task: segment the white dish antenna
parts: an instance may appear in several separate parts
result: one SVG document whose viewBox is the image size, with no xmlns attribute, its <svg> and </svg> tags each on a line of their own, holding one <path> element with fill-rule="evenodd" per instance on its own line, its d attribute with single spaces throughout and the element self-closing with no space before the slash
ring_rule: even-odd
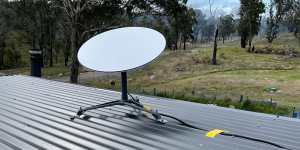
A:
<svg viewBox="0 0 300 150">
<path fill-rule="evenodd" d="M 124 71 L 136 68 L 150 62 L 154 59 L 160 55 L 165 48 L 166 44 L 166 40 L 162 34 L 152 29 L 141 27 L 126 27 L 112 30 L 102 33 L 93 37 L 83 44 L 79 50 L 78 55 L 79 62 L 84 66 L 91 69 L 98 71 L 105 72 L 115 72 Z"/>
<path fill-rule="evenodd" d="M 122 96 L 120 100 L 105 103 L 84 108 L 80 108 L 74 117 L 71 117 L 72 121 L 77 116 L 81 116 L 86 111 L 100 108 L 109 107 L 117 105 L 128 106 L 140 111 L 145 111 L 152 114 L 155 119 L 156 120 L 164 124 L 166 121 L 162 119 L 159 113 L 155 109 L 150 109 L 146 106 L 141 104 L 138 100 L 132 97 L 128 100 L 127 85 L 127 75 L 126 71 L 132 69 L 139 67 L 148 63 L 160 55 L 165 48 L 166 44 L 166 40 L 162 34 L 152 29 L 140 27 L 127 27 L 125 28 L 121 28 L 108 31 L 95 36 L 83 44 L 79 50 L 78 55 L 79 62 L 84 66 L 91 69 L 98 71 L 105 72 L 121 72 L 122 90 Z"/>
</svg>

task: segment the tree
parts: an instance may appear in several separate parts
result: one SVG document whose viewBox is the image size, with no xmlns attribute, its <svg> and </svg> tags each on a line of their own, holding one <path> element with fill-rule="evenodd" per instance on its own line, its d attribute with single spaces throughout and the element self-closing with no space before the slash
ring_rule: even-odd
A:
<svg viewBox="0 0 300 150">
<path fill-rule="evenodd" d="M 205 13 L 204 15 L 200 9 L 194 9 L 194 11 L 196 15 L 196 22 L 198 22 L 194 25 L 193 29 L 193 33 L 194 41 L 197 41 L 201 31 L 206 22 L 205 21 Z"/>
<path fill-rule="evenodd" d="M 21 59 L 21 53 L 19 48 L 18 50 L 18 44 L 23 44 L 19 41 L 23 39 L 22 38 L 21 35 L 17 32 L 12 31 L 7 34 L 5 41 L 4 41 L 6 46 L 4 50 L 5 54 L 4 56 L 5 60 L 5 65 L 11 67 L 19 67 Z"/>
<path fill-rule="evenodd" d="M 183 46 L 184 44 L 183 48 L 185 51 L 186 47 L 186 43 L 188 39 L 194 39 L 193 32 L 193 26 L 197 23 L 196 16 L 196 15 L 193 9 L 192 8 L 188 8 L 190 9 L 186 9 L 183 13 L 182 11 L 183 16 L 181 16 L 181 19 L 180 19 L 182 23 L 180 27 L 181 33 L 182 33 L 183 41 Z"/>
<path fill-rule="evenodd" d="M 40 49 L 39 44 L 41 43 L 40 38 L 42 35 L 41 30 L 41 18 L 38 14 L 37 12 L 38 8 L 37 2 L 39 2 L 40 1 L 30 0 L 22 0 L 18 1 L 12 1 L 11 4 L 12 7 L 16 13 L 18 17 L 16 18 L 18 23 L 16 30 L 17 29 L 22 30 L 26 32 L 28 37 L 27 39 L 30 44 L 31 42 L 31 48 L 34 49 Z"/>
<path fill-rule="evenodd" d="M 42 34 L 41 40 L 43 44 L 42 48 L 46 50 L 44 50 L 44 54 L 46 54 L 47 59 L 49 62 L 49 66 L 52 67 L 53 65 L 54 49 L 56 42 L 58 32 L 59 24 L 61 21 L 61 11 L 60 9 L 56 7 L 55 3 L 48 0 L 40 0 L 37 7 L 41 9 L 39 9 L 39 16 L 41 17 L 42 21 L 41 20 L 42 27 L 42 31 L 41 31 L 43 35 Z"/>
<path fill-rule="evenodd" d="M 276 39 L 279 32 L 279 23 L 281 23 L 283 18 L 284 12 L 285 14 L 288 10 L 290 6 L 289 2 L 291 1 L 289 0 L 270 0 L 269 13 L 269 15 L 267 19 L 267 26 L 266 37 L 269 43 L 272 43 L 274 39 Z"/>
<path fill-rule="evenodd" d="M 69 56 L 72 59 L 70 80 L 73 84 L 78 82 L 79 64 L 77 57 L 77 53 L 79 48 L 86 40 L 95 35 L 108 30 L 124 26 L 135 26 L 141 16 L 150 17 L 152 18 L 147 26 L 154 28 L 158 28 L 167 38 L 168 44 L 177 42 L 182 40 L 184 44 L 188 41 L 193 38 L 193 30 L 195 19 L 194 11 L 186 6 L 187 0 L 97 0 L 20 0 L 14 1 L 4 0 L 0 0 L 0 61 L 0 69 L 3 65 L 3 57 L 6 56 L 5 52 L 12 52 L 18 49 L 19 44 L 15 42 L 22 42 L 26 45 L 26 52 L 30 49 L 38 49 L 42 50 L 44 58 L 44 64 L 51 66 L 55 63 L 53 59 L 57 60 L 58 53 L 63 52 L 65 59 L 65 66 L 68 65 Z M 22 33 L 22 40 L 14 40 L 15 36 L 11 36 L 10 31 L 17 31 L 12 35 L 18 35 Z M 12 37 L 10 41 L 5 41 L 7 36 Z"/>
<path fill-rule="evenodd" d="M 55 46 L 56 38 L 58 33 L 57 31 L 59 19 L 61 15 L 58 8 L 54 4 L 55 0 L 21 0 L 17 1 L 9 1 L 10 5 L 10 9 L 11 7 L 17 15 L 15 17 L 17 24 L 14 30 L 19 30 L 24 31 L 27 35 L 26 39 L 31 45 L 31 49 L 38 49 L 42 51 L 45 59 L 44 63 L 50 62 L 49 65 L 53 67 L 53 47 Z"/>
<path fill-rule="evenodd" d="M 67 24 L 70 30 L 70 47 L 73 52 L 72 61 L 71 71 L 70 80 L 71 83 L 76 83 L 78 82 L 79 64 L 78 57 L 77 59 L 78 50 L 80 46 L 80 35 L 79 26 L 82 23 L 84 16 L 82 16 L 84 10 L 87 9 L 93 5 L 92 1 L 88 0 L 85 1 L 81 0 L 74 0 L 76 1 L 70 0 L 64 0 L 59 2 L 61 3 L 61 4 L 67 20 Z"/>
<path fill-rule="evenodd" d="M 294 33 L 295 37 L 299 39 L 299 43 L 300 41 L 300 18 L 299 20 L 300 16 L 300 11 L 297 11 L 296 15 L 295 13 L 295 18 L 299 18 L 295 20 L 295 27 L 296 25 L 295 29 L 296 28 Z"/>
<path fill-rule="evenodd" d="M 224 44 L 225 37 L 226 38 L 228 38 L 231 34 L 235 32 L 235 26 L 234 22 L 233 15 L 227 15 L 225 16 L 224 16 L 220 18 L 219 29 L 220 34 L 222 38 Z"/>
<path fill-rule="evenodd" d="M 296 38 L 298 38 L 300 41 L 300 18 L 300 0 L 282 0 L 284 5 L 283 5 L 281 10 L 282 14 L 282 21 L 284 25 L 286 25 L 289 31 L 289 32 L 293 32 Z"/>
<path fill-rule="evenodd" d="M 266 37 L 269 43 L 272 43 L 275 38 L 277 37 L 279 26 L 278 24 L 279 20 L 276 16 L 276 14 L 274 17 L 274 1 L 272 0 L 270 1 L 269 16 L 267 19 L 267 26 Z"/>
<path fill-rule="evenodd" d="M 171 27 L 171 31 L 173 35 L 173 39 L 172 40 L 174 45 L 174 49 L 177 50 L 178 48 L 178 42 L 180 34 L 180 25 L 183 23 L 180 20 L 180 15 L 183 10 L 186 7 L 182 4 L 178 3 L 178 1 L 176 0 L 170 0 L 165 2 L 167 3 L 165 9 L 165 10 L 168 17 L 168 22 L 169 22 Z"/>
<path fill-rule="evenodd" d="M 0 69 L 4 68 L 5 67 L 4 58 L 6 54 L 7 51 L 5 49 L 7 46 L 6 40 L 8 36 L 10 31 L 14 28 L 16 24 L 16 20 L 14 18 L 16 17 L 16 13 L 11 9 L 10 4 L 8 1 L 0 0 Z"/>
<path fill-rule="evenodd" d="M 204 36 L 204 41 L 206 42 L 210 42 L 213 38 L 213 36 L 215 32 L 217 22 L 215 18 L 211 17 L 207 19 L 205 24 L 204 25 L 201 33 L 202 35 L 203 38 Z"/>
<path fill-rule="evenodd" d="M 239 33 L 241 37 L 241 47 L 244 48 L 246 47 L 247 40 L 249 44 L 249 51 L 251 48 L 253 38 L 258 32 L 259 31 L 261 14 L 264 13 L 265 9 L 264 10 L 265 6 L 264 3 L 260 0 L 240 0 L 240 10 L 239 14 L 240 16 L 239 29 Z"/>
<path fill-rule="evenodd" d="M 168 22 L 170 25 L 170 33 L 172 38 L 171 40 L 175 50 L 178 49 L 178 42 L 181 36 L 182 38 L 185 46 L 185 42 L 187 39 L 192 37 L 191 34 L 193 31 L 193 25 L 195 24 L 196 20 L 195 12 L 191 9 L 190 9 L 186 6 L 187 0 L 166 0 L 162 3 L 159 3 L 158 7 L 161 7 L 164 11 L 163 13 L 167 15 L 168 17 Z"/>
<path fill-rule="evenodd" d="M 295 2 L 294 9 L 294 18 L 293 16 L 294 20 L 293 21 L 295 25 L 295 29 L 294 34 L 296 38 L 298 38 L 300 44 L 300 1 L 298 0 L 299 1 Z"/>
<path fill-rule="evenodd" d="M 83 42 L 92 36 L 101 32 L 112 29 L 127 25 L 132 25 L 134 22 L 134 18 L 148 11 L 155 9 L 159 12 L 164 3 L 158 0 L 154 1 L 129 0 L 131 1 L 117 0 L 112 1 L 110 0 L 57 0 L 59 6 L 63 9 L 66 27 L 68 27 L 69 33 L 70 44 L 70 48 L 72 52 L 72 60 L 70 80 L 71 83 L 78 83 L 79 63 L 77 56 L 78 51 Z"/>
</svg>

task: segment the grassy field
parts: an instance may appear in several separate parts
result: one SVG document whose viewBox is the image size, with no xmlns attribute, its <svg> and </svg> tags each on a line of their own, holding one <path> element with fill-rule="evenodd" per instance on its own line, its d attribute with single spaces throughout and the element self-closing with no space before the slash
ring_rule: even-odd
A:
<svg viewBox="0 0 300 150">
<path fill-rule="evenodd" d="M 211 48 L 196 48 L 191 50 L 171 52 L 167 51 L 159 58 L 154 62 L 138 70 L 133 71 L 129 73 L 130 90 L 134 92 L 140 92 L 153 93 L 154 88 L 156 92 L 173 93 L 183 93 L 190 97 L 206 97 L 210 98 L 239 100 L 241 95 L 253 100 L 267 100 L 271 99 L 281 105 L 300 107 L 300 57 L 291 57 L 284 55 L 247 53 L 246 49 L 241 49 L 236 41 L 222 44 L 218 50 L 218 65 L 210 65 L 210 59 L 212 51 Z M 271 45 L 268 45 L 265 40 L 256 39 L 254 43 L 257 48 L 268 46 L 273 48 L 288 49 L 292 49 L 300 52 L 298 41 L 292 36 L 287 34 L 282 36 Z M 96 80 L 87 80 L 82 83 L 102 88 L 118 89 L 119 85 L 112 87 L 106 78 L 100 78 Z"/>
</svg>

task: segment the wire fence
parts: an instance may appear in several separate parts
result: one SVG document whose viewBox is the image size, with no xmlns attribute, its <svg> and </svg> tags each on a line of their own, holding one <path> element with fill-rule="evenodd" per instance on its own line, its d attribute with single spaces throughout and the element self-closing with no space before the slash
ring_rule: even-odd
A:
<svg viewBox="0 0 300 150">
<path fill-rule="evenodd" d="M 161 89 L 155 88 L 149 89 L 142 88 L 131 91 L 139 94 L 148 95 L 176 99 L 205 104 L 211 104 L 223 107 L 227 107 L 231 108 L 251 111 L 265 113 L 272 114 L 280 116 L 284 116 L 297 118 L 300 114 L 299 112 L 296 116 L 297 110 L 297 108 L 293 107 L 286 106 L 280 105 L 275 101 L 271 98 L 266 100 L 261 100 L 253 99 L 248 96 L 244 95 L 241 95 L 235 98 L 233 98 L 225 96 L 197 94 L 197 91 L 193 90 L 189 92 L 176 91 L 176 89 Z"/>
</svg>

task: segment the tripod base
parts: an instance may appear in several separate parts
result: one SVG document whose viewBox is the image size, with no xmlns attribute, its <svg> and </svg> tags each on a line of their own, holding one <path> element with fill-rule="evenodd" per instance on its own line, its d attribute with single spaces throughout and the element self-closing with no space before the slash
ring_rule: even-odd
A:
<svg viewBox="0 0 300 150">
<path fill-rule="evenodd" d="M 118 105 L 123 106 L 128 106 L 132 108 L 141 112 L 142 111 L 152 114 L 153 117 L 155 121 L 160 122 L 158 123 L 163 123 L 163 124 L 167 123 L 167 120 L 162 119 L 161 115 L 158 112 L 158 110 L 152 108 L 146 105 L 142 105 L 139 101 L 139 100 L 134 99 L 130 99 L 128 100 L 119 100 L 105 103 L 88 107 L 82 108 L 79 109 L 75 116 L 74 116 L 70 118 L 72 121 L 76 118 L 81 116 L 87 111 L 96 109 L 101 108 L 109 107 Z"/>
</svg>

